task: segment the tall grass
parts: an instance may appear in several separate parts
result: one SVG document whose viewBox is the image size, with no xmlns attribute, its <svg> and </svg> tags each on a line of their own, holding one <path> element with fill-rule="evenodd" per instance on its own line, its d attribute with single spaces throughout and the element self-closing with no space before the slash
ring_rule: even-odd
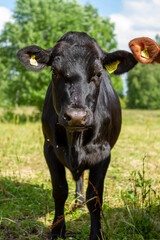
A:
<svg viewBox="0 0 160 240">
<path fill-rule="evenodd" d="M 123 124 L 120 137 L 112 153 L 112 160 L 105 179 L 104 194 L 104 202 L 102 210 L 102 231 L 104 236 L 110 240 L 149 239 L 159 239 L 160 233 L 160 203 L 159 180 L 160 170 L 159 166 L 160 160 L 160 111 L 145 111 L 123 110 Z M 18 114 L 16 113 L 11 119 L 5 118 L 0 122 L 0 240 L 23 239 L 33 240 L 46 239 L 51 227 L 54 214 L 54 204 L 52 198 L 52 188 L 49 173 L 43 155 L 43 139 L 40 121 L 33 121 L 24 113 L 26 121 L 21 121 L 21 117 L 17 118 Z M 65 215 L 67 226 L 66 239 L 88 239 L 89 234 L 90 222 L 89 214 L 86 206 L 82 209 L 77 208 L 73 209 L 75 188 L 75 184 L 69 171 L 67 169 L 67 176 L 69 187 L 69 196 L 66 202 L 65 209 Z M 88 179 L 88 171 L 85 174 L 85 188 L 86 190 Z"/>
</svg>

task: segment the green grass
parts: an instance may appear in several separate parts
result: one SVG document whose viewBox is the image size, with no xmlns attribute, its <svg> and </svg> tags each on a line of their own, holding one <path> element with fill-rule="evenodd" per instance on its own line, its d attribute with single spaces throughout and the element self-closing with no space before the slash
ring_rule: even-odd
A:
<svg viewBox="0 0 160 240">
<path fill-rule="evenodd" d="M 112 152 L 112 160 L 105 179 L 104 194 L 104 200 L 102 216 L 102 231 L 109 240 L 137 240 L 142 239 L 149 240 L 160 239 L 160 190 L 159 185 L 160 167 L 160 111 L 123 110 L 123 124 L 120 137 Z M 52 191 L 50 178 L 47 166 L 44 159 L 43 152 L 43 139 L 40 122 L 35 122 L 23 121 L 26 123 L 20 124 L 16 114 L 13 119 L 9 124 L 5 119 L 1 118 L 0 129 L 0 240 L 33 240 L 46 239 L 50 230 L 54 214 L 54 204 L 52 198 Z M 67 177 L 69 185 L 69 196 L 66 202 L 65 209 L 67 229 L 66 235 L 67 239 L 77 239 L 85 240 L 89 238 L 90 220 L 87 208 L 80 210 L 72 211 L 72 207 L 74 203 L 75 184 L 69 171 L 67 169 Z M 85 189 L 87 185 L 88 171 L 85 174 Z"/>
</svg>

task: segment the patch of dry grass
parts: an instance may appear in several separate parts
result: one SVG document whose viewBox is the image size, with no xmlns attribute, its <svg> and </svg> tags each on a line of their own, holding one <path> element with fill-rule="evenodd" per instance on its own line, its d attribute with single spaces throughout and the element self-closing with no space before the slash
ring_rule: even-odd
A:
<svg viewBox="0 0 160 240">
<path fill-rule="evenodd" d="M 51 224 L 54 213 L 54 206 L 51 195 L 51 183 L 48 169 L 43 156 L 43 139 L 40 122 L 32 123 L 28 122 L 23 124 L 5 123 L 0 123 L 0 187 L 0 193 L 1 197 L 0 204 L 0 239 L 4 240 L 15 239 L 46 239 L 48 229 Z M 116 239 L 148 239 L 143 236 L 143 229 L 141 230 L 138 221 L 141 215 L 141 208 L 136 207 L 132 207 L 135 203 L 131 201 L 132 195 L 125 195 L 132 188 L 134 183 L 131 179 L 131 174 L 133 171 L 142 172 L 143 160 L 145 158 L 145 179 L 152 179 L 151 187 L 157 192 L 152 204 L 155 219 L 150 220 L 153 224 L 145 226 L 145 230 L 153 225 L 151 231 L 153 239 L 158 239 L 156 234 L 160 233 L 159 223 L 160 221 L 160 216 L 154 212 L 159 210 L 157 202 L 159 192 L 160 158 L 160 111 L 123 110 L 123 123 L 121 133 L 118 141 L 112 152 L 112 160 L 105 180 L 104 193 L 104 206 L 103 208 L 105 220 L 102 220 L 103 224 L 103 230 L 109 239 L 115 240 Z M 85 207 L 83 210 L 78 210 L 66 216 L 67 224 L 67 235 L 68 239 L 87 239 L 89 234 L 89 214 Z M 67 169 L 67 177 L 69 185 L 70 194 L 66 204 L 66 212 L 70 211 L 74 198 L 75 184 L 69 171 Z M 85 189 L 87 185 L 88 171 L 85 174 Z M 122 192 L 125 196 L 125 203 L 122 196 Z M 137 187 L 137 192 L 142 190 Z M 135 216 L 139 216 L 138 220 Z"/>
</svg>

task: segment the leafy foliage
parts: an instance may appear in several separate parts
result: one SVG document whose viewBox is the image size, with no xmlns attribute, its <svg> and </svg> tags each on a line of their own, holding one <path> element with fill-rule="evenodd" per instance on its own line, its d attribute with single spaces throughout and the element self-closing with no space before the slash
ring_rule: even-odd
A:
<svg viewBox="0 0 160 240">
<path fill-rule="evenodd" d="M 75 0 L 68 1 L 66 0 L 17 0 L 13 16 L 14 22 L 7 22 L 0 36 L 0 42 L 1 52 L 0 54 L 1 62 L 0 66 L 1 78 L 0 82 L 1 86 L 1 95 L 0 99 L 4 106 L 10 103 L 14 105 L 33 105 L 41 108 L 47 87 L 51 77 L 48 69 L 46 69 L 40 73 L 34 73 L 27 70 L 19 63 L 15 56 L 18 50 L 28 45 L 37 45 L 46 49 L 52 47 L 61 36 L 66 32 L 71 30 L 74 31 L 83 31 L 89 34 L 90 36 L 95 38 L 103 49 L 109 51 L 115 49 L 117 45 L 114 33 L 114 24 L 107 18 L 100 17 L 96 9 L 95 9 L 89 4 L 85 5 L 84 7 Z M 123 89 L 121 78 L 113 76 L 113 82 L 116 89 L 121 94 Z"/>
<path fill-rule="evenodd" d="M 160 35 L 158 33 L 155 37 L 156 42 L 159 46 L 160 44 Z"/>
<path fill-rule="evenodd" d="M 132 71 L 128 73 L 127 83 L 128 85 L 128 107 L 132 108 L 151 109 L 159 109 L 160 107 L 160 67 L 158 64 L 152 65 L 143 65 L 139 63 Z"/>
</svg>

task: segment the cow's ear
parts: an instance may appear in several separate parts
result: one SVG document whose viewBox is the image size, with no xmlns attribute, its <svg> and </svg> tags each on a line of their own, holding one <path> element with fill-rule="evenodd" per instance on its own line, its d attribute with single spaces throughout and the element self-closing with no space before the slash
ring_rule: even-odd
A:
<svg viewBox="0 0 160 240">
<path fill-rule="evenodd" d="M 50 65 L 50 58 L 52 50 L 52 48 L 45 50 L 37 46 L 33 45 L 20 49 L 17 53 L 17 57 L 22 64 L 28 69 L 36 72 L 41 71 L 45 67 Z"/>
<path fill-rule="evenodd" d="M 145 37 L 139 37 L 141 38 L 136 38 L 132 40 L 129 42 L 129 46 L 133 54 L 137 61 L 138 61 L 145 64 L 150 63 L 156 62 L 160 63 L 160 48 L 156 42 L 149 38 Z"/>
<path fill-rule="evenodd" d="M 103 63 L 104 67 L 109 73 L 113 73 L 117 75 L 127 72 L 133 68 L 136 64 L 137 62 L 133 55 L 130 53 L 126 51 L 115 51 L 117 52 L 109 53 L 104 52 L 104 56 Z"/>
</svg>

